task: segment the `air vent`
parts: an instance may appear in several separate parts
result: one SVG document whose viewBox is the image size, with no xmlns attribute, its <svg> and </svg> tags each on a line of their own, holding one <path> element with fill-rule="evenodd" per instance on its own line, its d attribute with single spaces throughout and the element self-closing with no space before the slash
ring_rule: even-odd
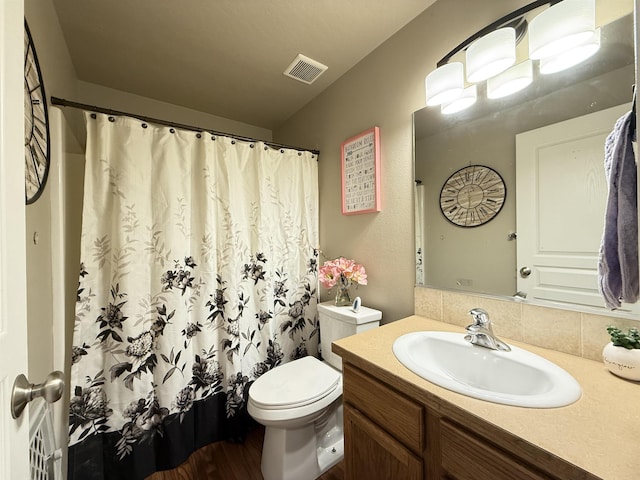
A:
<svg viewBox="0 0 640 480">
<path fill-rule="evenodd" d="M 313 83 L 328 67 L 301 54 L 300 53 L 283 73 L 287 76 L 307 84 Z"/>
</svg>

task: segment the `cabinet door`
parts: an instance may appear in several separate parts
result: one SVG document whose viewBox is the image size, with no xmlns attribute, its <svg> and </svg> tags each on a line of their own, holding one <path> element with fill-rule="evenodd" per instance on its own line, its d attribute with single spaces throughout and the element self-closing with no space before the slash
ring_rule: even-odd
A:
<svg viewBox="0 0 640 480">
<path fill-rule="evenodd" d="M 398 480 L 423 480 L 423 462 L 408 449 L 364 416 L 356 409 L 345 403 L 344 408 L 345 449 L 345 471 L 347 479 L 385 480 L 389 479 Z"/>
<path fill-rule="evenodd" d="M 381 426 L 393 437 L 410 449 L 417 455 L 421 456 L 424 449 L 425 436 L 424 431 L 424 408 L 419 404 L 360 370 L 347 363 L 343 367 L 343 379 L 344 385 L 343 398 L 344 402 L 356 407 L 365 417 L 374 423 Z"/>
<path fill-rule="evenodd" d="M 442 459 L 442 466 L 447 475 L 446 479 L 469 480 L 551 480 L 552 478 L 503 451 L 494 447 L 487 442 L 477 437 L 447 421 L 443 420 L 440 427 L 441 438 L 440 443 Z"/>
</svg>

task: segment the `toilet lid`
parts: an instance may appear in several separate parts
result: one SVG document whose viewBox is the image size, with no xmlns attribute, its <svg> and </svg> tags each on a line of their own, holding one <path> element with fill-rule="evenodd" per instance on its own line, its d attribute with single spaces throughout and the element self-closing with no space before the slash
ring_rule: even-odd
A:
<svg viewBox="0 0 640 480">
<path fill-rule="evenodd" d="M 332 392 L 339 384 L 341 380 L 341 374 L 315 357 L 308 356 L 277 367 L 264 374 L 253 383 L 250 389 L 249 396 L 255 405 L 265 409 L 293 408 L 303 406 L 314 402 Z"/>
</svg>

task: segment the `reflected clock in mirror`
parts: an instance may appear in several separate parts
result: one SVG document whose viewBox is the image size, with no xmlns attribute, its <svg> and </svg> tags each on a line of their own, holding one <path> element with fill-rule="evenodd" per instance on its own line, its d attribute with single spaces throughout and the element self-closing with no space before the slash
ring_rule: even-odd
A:
<svg viewBox="0 0 640 480">
<path fill-rule="evenodd" d="M 414 113 L 414 133 L 415 179 L 423 185 L 422 203 L 416 205 L 416 211 L 422 213 L 416 225 L 417 241 L 423 252 L 424 285 L 434 288 L 465 291 L 512 297 L 517 291 L 516 281 L 520 264 L 517 260 L 516 245 L 521 239 L 513 240 L 519 221 L 536 221 L 536 218 L 516 219 L 516 205 L 519 193 L 516 187 L 516 135 L 627 103 L 632 99 L 632 86 L 635 82 L 633 0 L 611 2 L 597 0 L 597 8 L 604 16 L 601 21 L 601 49 L 584 63 L 567 70 L 549 75 L 541 75 L 535 64 L 533 84 L 513 96 L 488 101 L 485 90 L 486 85 L 480 83 L 477 103 L 469 109 L 453 115 L 443 115 L 439 108 L 426 107 Z M 440 193 L 447 180 L 469 165 L 469 158 L 500 173 L 509 194 L 505 199 L 499 214 L 480 228 L 460 228 L 442 214 Z M 578 187 L 573 183 L 585 175 L 577 175 L 566 184 L 566 192 Z M 600 181 L 600 173 L 595 171 L 593 181 Z M 618 10 L 607 17 L 607 13 L 615 5 Z M 602 160 L 595 159 L 603 175 Z M 542 184 L 539 190 L 543 196 L 546 188 Z"/>
<path fill-rule="evenodd" d="M 440 208 L 445 218 L 455 225 L 466 227 L 476 227 L 484 224 L 493 219 L 501 211 L 506 195 L 506 188 L 502 177 L 494 170 L 488 167 L 480 165 L 472 165 L 458 170 L 448 178 L 444 184 L 440 193 Z"/>
</svg>

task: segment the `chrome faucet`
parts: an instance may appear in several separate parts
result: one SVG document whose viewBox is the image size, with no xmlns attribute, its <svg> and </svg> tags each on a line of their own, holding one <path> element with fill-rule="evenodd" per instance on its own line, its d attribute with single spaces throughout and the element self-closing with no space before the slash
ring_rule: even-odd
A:
<svg viewBox="0 0 640 480">
<path fill-rule="evenodd" d="M 505 352 L 511 351 L 511 348 L 505 343 L 496 337 L 492 329 L 491 321 L 488 314 L 484 309 L 478 308 L 474 308 L 468 312 L 473 318 L 473 324 L 466 327 L 467 335 L 463 338 L 473 344 L 494 350 L 507 351 Z"/>
</svg>

